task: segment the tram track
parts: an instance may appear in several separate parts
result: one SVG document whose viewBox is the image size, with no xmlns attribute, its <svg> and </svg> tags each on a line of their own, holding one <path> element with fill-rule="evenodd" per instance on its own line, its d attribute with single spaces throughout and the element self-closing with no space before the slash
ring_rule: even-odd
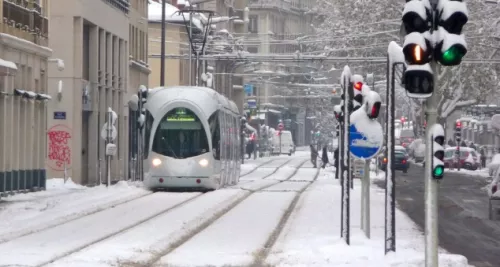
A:
<svg viewBox="0 0 500 267">
<path fill-rule="evenodd" d="M 277 160 L 278 159 L 270 159 L 269 161 L 265 161 L 265 162 L 259 164 L 252 169 L 248 172 L 242 175 L 240 175 L 240 179 L 242 177 L 244 177 L 254 172 L 258 169 L 262 167 L 265 167 L 263 166 L 273 162 Z"/>
<path fill-rule="evenodd" d="M 20 230 L 6 234 L 0 234 L 0 244 L 1 244 L 26 236 L 51 229 L 70 222 L 78 220 L 84 217 L 90 216 L 97 213 L 122 205 L 138 200 L 153 194 L 153 192 L 148 192 L 141 195 L 137 195 L 125 198 L 119 199 L 115 201 L 110 202 L 103 205 L 88 209 L 78 213 L 69 214 L 53 220 L 49 223 L 44 225 L 43 224 L 36 227 L 32 227 L 28 229 Z"/>
<path fill-rule="evenodd" d="M 254 194 L 258 192 L 265 192 L 266 189 L 281 183 L 286 182 L 295 176 L 300 169 L 307 161 L 305 158 L 300 164 L 297 164 L 294 171 L 283 180 L 276 180 L 276 183 L 271 184 L 252 190 L 248 190 L 240 188 L 243 192 L 229 202 L 232 202 L 224 208 L 219 210 L 203 222 L 179 237 L 165 248 L 155 252 L 150 259 L 145 262 L 118 261 L 118 266 L 130 267 L 143 266 L 153 266 L 160 259 L 182 245 L 207 228 L 223 216 Z M 182 209 L 182 207 L 197 200 L 202 201 L 200 198 L 213 192 L 200 193 L 179 202 L 158 212 L 153 213 L 125 226 L 109 232 L 82 244 L 55 255 L 49 259 L 47 256 L 36 264 L 30 266 L 50 266 L 70 256 L 92 247 L 128 231 L 133 231 L 135 227 L 176 210 Z M 127 200 L 100 210 L 78 216 L 65 221 L 57 225 L 54 225 L 16 237 L 14 240 L 46 231 L 54 230 L 58 226 L 62 224 L 70 224 L 84 218 L 88 218 L 100 212 L 105 212 L 114 208 L 118 208 L 128 203 L 142 199 L 152 195 L 163 194 L 177 194 L 158 192 L 156 193 L 151 193 Z M 271 173 L 259 179 L 260 180 L 266 179 L 277 173 L 280 169 L 287 165 L 293 159 L 289 159 L 282 163 Z M 300 195 L 295 197 L 286 212 L 291 213 Z M 257 166 L 252 172 L 264 165 L 268 164 L 279 159 L 273 159 Z M 289 215 L 285 214 L 281 219 L 280 224 L 284 224 L 288 219 Z M 280 230 L 275 229 L 272 236 L 279 235 Z M 270 238 L 266 244 L 270 243 L 274 243 L 276 238 Z M 264 250 L 258 254 L 267 255 L 267 250 Z M 57 264 L 54 266 L 62 266 Z"/>
<path fill-rule="evenodd" d="M 271 184 L 255 190 L 241 189 L 247 191 L 248 193 L 232 203 L 226 208 L 222 210 L 198 227 L 187 233 L 174 243 L 164 250 L 159 252 L 151 259 L 144 263 L 127 263 L 119 266 L 124 267 L 154 267 L 165 266 L 156 264 L 161 260 L 161 258 L 169 254 L 184 244 L 210 226 L 229 212 L 249 198 L 251 196 L 259 192 L 265 192 L 266 189 L 281 183 L 288 181 L 296 175 L 298 171 L 308 160 L 306 158 L 285 180 L 277 180 L 277 183 Z M 262 179 L 268 178 L 277 172 L 281 168 L 292 160 L 288 160 L 280 165 L 274 172 L 263 177 Z M 277 238 L 270 238 L 270 242 L 274 243 Z M 298 197 L 296 197 L 291 202 L 296 204 Z M 287 212 L 291 214 L 290 206 L 289 205 Z M 285 214 L 286 218 L 283 224 L 285 223 L 289 216 Z M 316 177 L 319 173 L 319 168 Z M 266 249 L 265 253 L 268 253 Z"/>
<path fill-rule="evenodd" d="M 47 266 L 54 262 L 62 259 L 76 252 L 81 251 L 89 247 L 112 237 L 118 235 L 131 229 L 155 218 L 165 214 L 173 210 L 181 207 L 197 199 L 206 194 L 208 194 L 203 192 L 196 195 L 181 201 L 165 209 L 145 217 L 137 221 L 110 233 L 95 239 L 90 242 L 88 242 L 77 247 L 60 254 L 45 261 L 34 265 L 38 267 Z M 159 192 L 157 193 L 153 193 L 146 196 L 145 197 L 153 195 L 166 194 L 177 194 L 175 193 L 169 193 Z M 88 217 L 87 215 L 83 217 Z"/>
<path fill-rule="evenodd" d="M 119 266 L 127 267 L 146 266 L 151 266 L 162 257 L 166 255 L 189 240 L 191 238 L 208 227 L 217 220 L 227 213 L 254 193 L 265 190 L 265 189 L 277 184 L 291 179 L 298 171 L 308 160 L 303 160 L 295 170 L 287 179 L 264 187 L 257 190 L 247 190 L 240 188 L 239 189 L 247 192 L 226 207 L 215 213 L 211 218 L 200 224 L 194 229 L 181 236 L 178 240 L 170 244 L 166 249 L 154 254 L 153 258 L 145 263 L 125 262 L 120 262 Z M 99 243 L 114 237 L 134 228 L 148 221 L 153 220 L 158 217 L 166 214 L 176 209 L 180 209 L 187 204 L 195 201 L 202 196 L 216 191 L 201 193 L 198 195 L 181 202 L 165 210 L 143 219 L 137 222 L 119 230 L 106 235 L 78 247 L 42 263 L 37 265 L 37 267 L 46 266 L 51 266 L 51 264 L 86 249 Z M 274 174 L 281 168 L 287 165 L 292 159 L 288 159 L 282 163 L 271 173 L 259 179 L 260 180 L 270 177 Z M 260 166 L 264 165 L 276 160 L 276 159 L 271 160 L 259 165 Z M 167 194 L 162 192 L 155 193 L 156 194 Z"/>
</svg>

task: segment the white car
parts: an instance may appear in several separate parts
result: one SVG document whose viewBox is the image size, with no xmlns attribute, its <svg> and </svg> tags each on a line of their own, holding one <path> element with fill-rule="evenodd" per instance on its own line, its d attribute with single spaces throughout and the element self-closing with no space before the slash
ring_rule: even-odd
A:
<svg viewBox="0 0 500 267">
<path fill-rule="evenodd" d="M 489 163 L 488 163 L 486 167 L 489 169 L 489 174 L 490 176 L 494 176 L 496 172 L 500 166 L 500 154 L 496 154 L 492 157 L 492 161 Z"/>
</svg>

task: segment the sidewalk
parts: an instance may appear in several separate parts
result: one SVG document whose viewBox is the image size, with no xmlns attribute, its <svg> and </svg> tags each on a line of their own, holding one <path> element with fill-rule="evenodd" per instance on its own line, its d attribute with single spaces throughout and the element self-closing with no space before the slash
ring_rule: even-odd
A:
<svg viewBox="0 0 500 267">
<path fill-rule="evenodd" d="M 341 187 L 338 180 L 334 179 L 332 172 L 333 168 L 323 170 L 318 179 L 305 193 L 301 198 L 296 209 L 293 213 L 282 232 L 268 259 L 267 263 L 277 266 L 326 266 L 377 267 L 416 267 L 424 266 L 424 242 L 423 235 L 416 225 L 401 210 L 396 210 L 396 253 L 384 254 L 384 246 L 385 192 L 374 185 L 371 189 L 371 239 L 367 239 L 360 229 L 361 195 L 361 185 L 359 180 L 355 180 L 354 188 L 351 192 L 351 243 L 349 247 L 340 236 Z M 441 249 L 440 260 L 440 267 L 464 267 L 469 266 L 466 258 L 460 255 L 452 255 Z"/>
</svg>

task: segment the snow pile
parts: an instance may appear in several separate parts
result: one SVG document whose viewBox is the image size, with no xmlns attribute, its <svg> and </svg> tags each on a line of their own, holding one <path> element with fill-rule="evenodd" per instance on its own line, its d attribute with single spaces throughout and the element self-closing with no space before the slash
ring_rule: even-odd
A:
<svg viewBox="0 0 500 267">
<path fill-rule="evenodd" d="M 424 237 L 416 225 L 402 212 L 397 209 L 396 214 L 397 252 L 384 256 L 384 191 L 375 187 L 371 188 L 371 239 L 366 238 L 360 228 L 361 197 L 359 193 L 361 185 L 358 179 L 354 181 L 354 189 L 351 195 L 351 243 L 349 247 L 340 236 L 340 225 L 341 189 L 338 181 L 322 179 L 314 183 L 299 200 L 297 207 L 286 224 L 265 263 L 275 266 L 319 266 L 384 267 L 411 267 L 424 266 Z M 467 259 L 460 255 L 451 255 L 441 250 L 440 259 L 440 266 L 468 267 Z M 325 177 L 326 173 L 319 176 Z"/>
</svg>

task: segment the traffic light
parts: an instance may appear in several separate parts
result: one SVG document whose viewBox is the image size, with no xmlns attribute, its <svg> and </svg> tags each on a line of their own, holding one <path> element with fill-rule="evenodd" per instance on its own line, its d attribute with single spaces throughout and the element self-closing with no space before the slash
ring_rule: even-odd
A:
<svg viewBox="0 0 500 267">
<path fill-rule="evenodd" d="M 138 123 L 139 128 L 142 129 L 144 125 L 146 118 L 146 114 L 145 103 L 146 105 L 149 89 L 143 85 L 141 85 L 137 94 L 138 96 L 138 110 L 140 111 L 137 123 Z"/>
<path fill-rule="evenodd" d="M 432 48 L 430 40 L 431 35 L 430 32 L 432 24 L 432 8 L 429 0 L 407 0 L 403 12 L 402 21 L 406 34 L 403 46 L 403 53 L 407 62 L 411 65 L 416 64 L 421 65 L 430 62 L 432 54 Z"/>
<path fill-rule="evenodd" d="M 442 179 L 444 174 L 444 141 L 445 139 L 444 134 L 444 130 L 442 126 L 436 123 L 431 130 L 431 138 L 432 138 L 431 142 L 433 155 L 432 160 L 432 175 L 434 179 Z"/>
<path fill-rule="evenodd" d="M 467 52 L 467 47 L 464 35 L 462 34 L 463 26 L 468 22 L 468 11 L 465 2 L 462 0 L 440 0 L 437 6 L 438 18 L 437 22 L 438 40 L 435 47 L 435 59 L 444 66 L 452 66 L 459 65 Z"/>
<path fill-rule="evenodd" d="M 409 97 L 418 98 L 426 98 L 431 96 L 434 88 L 433 81 L 433 75 L 431 67 L 428 63 L 432 60 L 433 50 L 431 41 L 432 19 L 432 14 L 433 10 L 429 0 L 407 0 L 403 11 L 402 22 L 406 34 L 403 45 L 403 54 L 408 65 L 403 78 L 406 90 Z"/>
<path fill-rule="evenodd" d="M 381 99 L 380 95 L 376 92 L 372 91 L 368 91 L 365 96 L 365 104 L 364 102 L 365 107 L 365 111 L 367 115 L 370 119 L 374 119 L 378 118 L 380 112 L 381 104 Z"/>
<path fill-rule="evenodd" d="M 461 141 L 461 134 L 462 126 L 460 121 L 457 121 L 455 127 L 455 140 L 457 143 L 457 145 L 458 147 Z"/>
</svg>

